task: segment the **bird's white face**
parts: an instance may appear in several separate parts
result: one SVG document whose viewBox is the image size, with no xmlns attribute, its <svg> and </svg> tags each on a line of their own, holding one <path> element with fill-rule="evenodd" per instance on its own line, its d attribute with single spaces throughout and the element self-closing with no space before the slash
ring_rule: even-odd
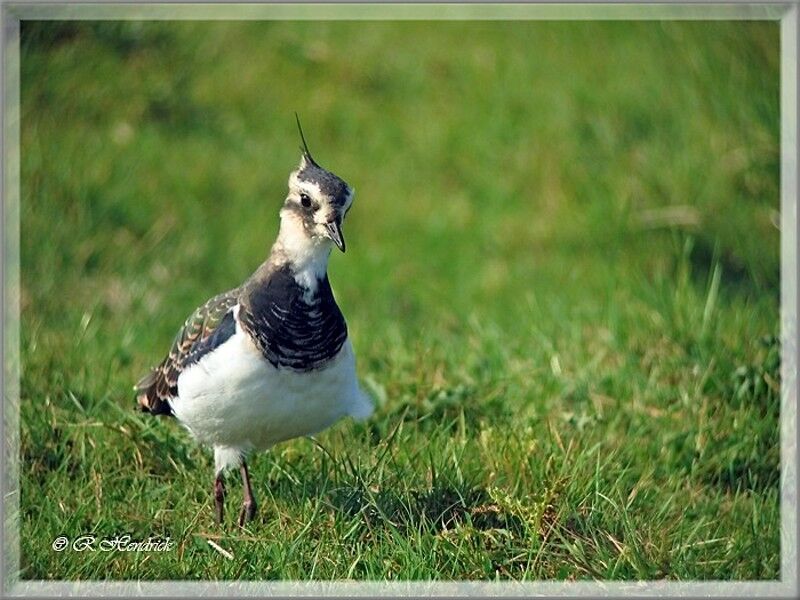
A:
<svg viewBox="0 0 800 600">
<path fill-rule="evenodd" d="M 345 246 L 342 227 L 345 216 L 352 204 L 354 197 L 354 190 L 345 182 L 337 176 L 313 163 L 302 156 L 298 169 L 291 173 L 288 184 L 289 192 L 281 212 L 283 226 L 290 226 L 295 236 L 303 235 L 313 242 L 332 242 L 344 252 Z"/>
</svg>

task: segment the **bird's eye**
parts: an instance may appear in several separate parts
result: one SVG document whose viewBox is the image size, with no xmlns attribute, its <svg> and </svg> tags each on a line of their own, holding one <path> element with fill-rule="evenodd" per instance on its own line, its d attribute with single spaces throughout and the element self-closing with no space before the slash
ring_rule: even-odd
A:
<svg viewBox="0 0 800 600">
<path fill-rule="evenodd" d="M 312 204 L 311 198 L 306 194 L 305 193 L 301 193 L 300 198 L 302 206 L 306 208 L 310 208 Z"/>
</svg>

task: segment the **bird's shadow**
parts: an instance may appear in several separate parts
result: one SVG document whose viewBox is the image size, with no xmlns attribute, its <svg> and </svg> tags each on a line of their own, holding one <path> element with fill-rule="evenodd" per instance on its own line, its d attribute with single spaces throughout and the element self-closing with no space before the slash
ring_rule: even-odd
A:
<svg viewBox="0 0 800 600">
<path fill-rule="evenodd" d="M 434 532 L 444 531 L 462 525 L 468 525 L 478 530 L 503 529 L 522 533 L 526 525 L 520 517 L 497 505 L 492 499 L 487 489 L 476 485 L 449 483 L 438 483 L 429 487 L 401 489 L 394 485 L 366 484 L 362 478 L 333 477 L 323 473 L 304 480 L 300 486 L 291 474 L 283 472 L 268 480 L 265 485 L 269 490 L 261 504 L 263 510 L 257 520 L 271 519 L 268 505 L 270 501 L 286 506 L 298 506 L 308 502 L 316 503 L 325 511 L 338 520 L 359 521 L 365 529 L 390 528 L 405 531 L 422 527 Z"/>
</svg>

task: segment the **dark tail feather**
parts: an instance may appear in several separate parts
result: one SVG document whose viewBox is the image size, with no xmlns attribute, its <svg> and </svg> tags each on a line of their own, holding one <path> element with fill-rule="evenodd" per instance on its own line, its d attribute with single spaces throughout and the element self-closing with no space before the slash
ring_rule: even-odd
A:
<svg viewBox="0 0 800 600">
<path fill-rule="evenodd" d="M 166 399 L 161 398 L 157 392 L 159 375 L 161 375 L 161 371 L 157 369 L 153 369 L 134 386 L 136 394 L 136 398 L 139 409 L 143 412 L 155 415 L 173 415 L 171 407 Z"/>
</svg>

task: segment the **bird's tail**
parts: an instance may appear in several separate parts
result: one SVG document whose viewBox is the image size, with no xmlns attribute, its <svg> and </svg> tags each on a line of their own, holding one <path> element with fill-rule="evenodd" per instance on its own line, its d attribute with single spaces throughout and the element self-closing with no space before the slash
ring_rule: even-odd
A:
<svg viewBox="0 0 800 600">
<path fill-rule="evenodd" d="M 160 369 L 152 369 L 147 375 L 140 379 L 134 387 L 138 407 L 143 412 L 155 415 L 163 414 L 166 415 L 173 415 L 172 410 L 167 400 L 158 393 L 159 384 L 159 380 L 163 375 Z"/>
</svg>

